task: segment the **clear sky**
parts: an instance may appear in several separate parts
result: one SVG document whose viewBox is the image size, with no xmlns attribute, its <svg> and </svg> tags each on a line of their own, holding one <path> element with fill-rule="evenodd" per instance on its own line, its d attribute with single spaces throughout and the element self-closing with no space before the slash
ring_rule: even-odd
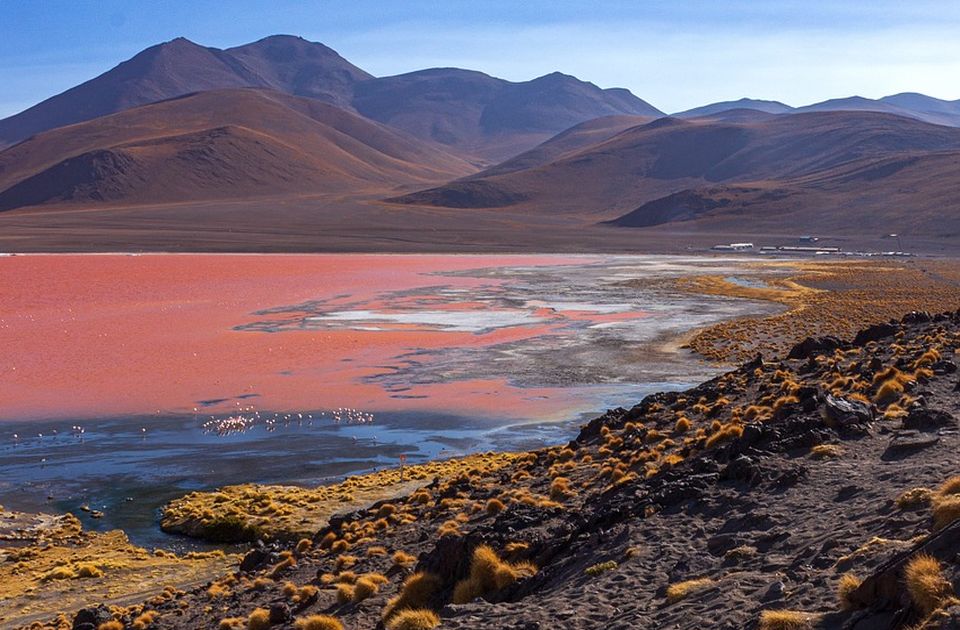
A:
<svg viewBox="0 0 960 630">
<path fill-rule="evenodd" d="M 0 117 L 7 116 L 103 72 L 149 46 L 181 35 L 206 46 L 229 47 L 279 33 L 294 34 L 329 45 L 355 64 L 378 76 L 437 66 L 454 66 L 480 70 L 509 80 L 524 80 L 559 70 L 606 87 L 625 87 L 664 111 L 674 112 L 710 102 L 744 97 L 774 99 L 797 105 L 856 94 L 873 98 L 904 91 L 917 91 L 941 98 L 960 99 L 960 2 L 953 0 L 671 0 L 351 0 L 296 2 L 289 0 L 190 0 L 0 0 Z"/>
</svg>

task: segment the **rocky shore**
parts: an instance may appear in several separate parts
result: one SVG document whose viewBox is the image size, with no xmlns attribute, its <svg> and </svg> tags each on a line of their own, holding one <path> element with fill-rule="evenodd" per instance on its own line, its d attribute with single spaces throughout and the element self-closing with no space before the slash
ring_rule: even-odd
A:
<svg viewBox="0 0 960 630">
<path fill-rule="evenodd" d="M 286 535 L 271 535 L 269 519 L 258 521 L 256 546 L 220 576 L 199 585 L 170 588 L 143 601 L 112 608 L 88 600 L 86 609 L 27 627 L 96 630 L 197 628 L 302 629 L 547 628 L 759 628 L 767 630 L 814 628 L 951 628 L 960 625 L 960 567 L 955 558 L 960 535 L 960 434 L 957 427 L 960 398 L 955 352 L 960 345 L 960 313 L 917 314 L 862 330 L 851 339 L 809 338 L 778 359 L 759 357 L 688 391 L 650 395 L 631 409 L 614 409 L 584 426 L 576 439 L 564 446 L 446 466 L 403 493 L 332 517 L 294 542 L 290 518 L 277 519 Z M 221 501 L 212 493 L 197 493 L 168 509 L 213 523 L 219 505 L 232 500 L 236 519 L 243 515 L 242 493 L 230 492 Z M 310 512 L 302 494 L 278 492 L 266 498 L 280 514 Z M 50 599 L 51 619 L 60 604 Z"/>
</svg>

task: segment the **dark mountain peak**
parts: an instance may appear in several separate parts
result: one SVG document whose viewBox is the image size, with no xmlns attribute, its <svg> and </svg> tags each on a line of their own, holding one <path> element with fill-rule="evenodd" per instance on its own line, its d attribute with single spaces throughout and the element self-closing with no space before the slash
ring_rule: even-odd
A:
<svg viewBox="0 0 960 630">
<path fill-rule="evenodd" d="M 328 58 L 343 59 L 335 50 L 321 43 L 309 41 L 299 36 L 280 34 L 266 37 L 251 43 L 227 49 L 225 52 L 232 54 L 242 54 L 259 53 L 275 61 L 289 61 L 299 58 Z"/>
</svg>

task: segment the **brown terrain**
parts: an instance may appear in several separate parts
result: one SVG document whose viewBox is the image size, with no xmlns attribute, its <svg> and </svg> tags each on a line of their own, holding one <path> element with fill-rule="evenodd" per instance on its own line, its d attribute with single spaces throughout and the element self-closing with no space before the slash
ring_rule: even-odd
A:
<svg viewBox="0 0 960 630">
<path fill-rule="evenodd" d="M 201 92 L 42 133 L 0 153 L 0 210 L 61 202 L 87 206 L 114 202 L 150 204 L 198 200 L 300 195 L 310 193 L 379 190 L 471 172 L 472 167 L 463 160 L 400 132 L 317 100 L 300 98 L 265 90 L 239 89 Z"/>
<path fill-rule="evenodd" d="M 956 352 L 960 345 L 960 312 L 932 316 L 923 312 L 862 329 L 852 338 L 808 338 L 782 356 L 759 357 L 688 391 L 650 395 L 629 409 L 614 409 L 588 423 L 571 443 L 518 454 L 489 454 L 356 478 L 318 489 L 277 486 L 241 486 L 194 493 L 168 504 L 162 519 L 166 528 L 216 540 L 261 540 L 241 559 L 194 555 L 192 577 L 161 587 L 169 557 L 158 561 L 121 540 L 109 545 L 102 560 L 88 548 L 71 520 L 53 522 L 45 539 L 29 516 L 9 514 L 8 536 L 23 540 L 2 565 L 20 579 L 2 581 L 9 602 L 34 602 L 28 615 L 5 612 L 12 627 L 100 630 L 198 628 L 296 629 L 565 628 L 754 628 L 774 630 L 955 627 L 960 616 L 960 571 L 955 554 L 960 534 Z M 117 579 L 139 565 L 159 576 L 141 582 L 139 602 L 117 597 Z M 214 575 L 219 562 L 230 568 L 197 584 L 193 576 Z M 339 500 L 351 511 L 327 516 Z M 86 591 L 88 606 L 75 612 Z"/>
<path fill-rule="evenodd" d="M 0 123 L 0 169 L 0 248 L 6 251 L 612 251 L 681 252 L 736 240 L 766 245 L 796 244 L 798 235 L 815 234 L 841 248 L 954 254 L 958 241 L 956 182 L 960 160 L 960 105 L 919 94 L 900 94 L 875 100 L 852 97 L 796 108 L 778 102 L 747 99 L 712 104 L 669 117 L 624 89 L 603 89 L 560 72 L 518 83 L 459 68 L 433 68 L 390 77 L 373 77 L 324 45 L 289 36 L 275 36 L 229 49 L 206 48 L 181 38 L 148 49 L 111 70 Z M 892 232 L 901 236 L 896 246 L 882 238 Z"/>
<path fill-rule="evenodd" d="M 479 208 L 510 208 L 531 213 L 571 214 L 624 227 L 647 227 L 670 223 L 675 230 L 692 223 L 703 230 L 725 233 L 748 227 L 761 232 L 787 228 L 795 234 L 808 233 L 904 232 L 910 234 L 949 237 L 958 233 L 958 215 L 943 210 L 958 206 L 954 185 L 960 166 L 960 130 L 887 114 L 868 112 L 826 112 L 775 116 L 765 114 L 734 120 L 665 118 L 628 129 L 604 141 L 522 170 L 487 170 L 449 184 L 396 198 L 396 203 Z"/>
</svg>

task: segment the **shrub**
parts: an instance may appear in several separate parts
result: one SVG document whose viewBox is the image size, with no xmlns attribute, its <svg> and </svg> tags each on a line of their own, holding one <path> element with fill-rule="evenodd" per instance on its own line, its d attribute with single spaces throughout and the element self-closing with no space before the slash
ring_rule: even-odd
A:
<svg viewBox="0 0 960 630">
<path fill-rule="evenodd" d="M 904 574 L 907 590 L 913 603 L 923 614 L 927 614 L 935 610 L 953 594 L 952 585 L 944 576 L 939 561 L 927 554 L 918 554 L 907 563 Z"/>
<path fill-rule="evenodd" d="M 102 577 L 104 574 L 102 570 L 95 565 L 88 563 L 77 564 L 76 571 L 78 578 L 87 578 Z"/>
<path fill-rule="evenodd" d="M 593 577 L 597 576 L 607 571 L 616 569 L 619 564 L 615 561 L 612 560 L 595 564 L 585 569 L 586 574 Z"/>
<path fill-rule="evenodd" d="M 124 630 L 124 626 L 123 623 L 117 620 L 112 620 L 102 623 L 97 626 L 97 630 Z"/>
<path fill-rule="evenodd" d="M 670 603 L 674 603 L 683 599 L 694 592 L 707 588 L 715 583 L 711 578 L 700 578 L 698 579 L 690 580 L 669 585 L 666 592 L 667 600 Z"/>
<path fill-rule="evenodd" d="M 927 505 L 931 502 L 934 494 L 932 490 L 922 487 L 916 487 L 908 490 L 899 495 L 895 502 L 898 507 L 903 510 L 909 509 L 913 509 Z"/>
<path fill-rule="evenodd" d="M 874 397 L 874 402 L 883 406 L 893 403 L 899 400 L 904 391 L 904 387 L 902 383 L 897 380 L 887 380 L 881 385 Z"/>
<path fill-rule="evenodd" d="M 453 603 L 458 604 L 466 603 L 484 595 L 504 588 L 515 582 L 522 577 L 533 575 L 538 569 L 529 562 L 511 563 L 501 560 L 493 549 L 486 545 L 481 545 L 474 549 L 471 561 L 469 577 L 457 583 L 453 593 Z"/>
<path fill-rule="evenodd" d="M 362 577 L 355 582 L 353 596 L 353 601 L 358 603 L 376 594 L 379 589 L 379 584 L 368 577 Z"/>
<path fill-rule="evenodd" d="M 505 508 L 505 504 L 500 500 L 496 498 L 491 498 L 486 504 L 485 509 L 488 515 L 494 515 L 499 513 Z"/>
<path fill-rule="evenodd" d="M 241 618 L 234 617 L 232 618 L 225 618 L 220 621 L 218 625 L 218 630 L 234 630 L 243 626 L 244 620 Z"/>
<path fill-rule="evenodd" d="M 296 630 L 343 630 L 343 625 L 334 617 L 326 615 L 313 615 L 305 618 L 299 618 L 295 621 L 294 626 Z"/>
<path fill-rule="evenodd" d="M 838 583 L 837 592 L 840 604 L 843 609 L 849 609 L 853 608 L 853 604 L 850 599 L 851 594 L 861 585 L 862 580 L 851 573 L 844 573 L 841 577 Z"/>
<path fill-rule="evenodd" d="M 834 444 L 820 444 L 812 447 L 810 453 L 811 457 L 818 459 L 834 458 L 841 457 L 843 453 L 843 450 L 841 446 Z"/>
<path fill-rule="evenodd" d="M 406 567 L 416 563 L 416 557 L 399 549 L 392 556 L 392 560 L 395 565 Z"/>
<path fill-rule="evenodd" d="M 353 584 L 341 583 L 336 585 L 336 601 L 342 605 L 354 601 L 354 588 Z"/>
<path fill-rule="evenodd" d="M 569 498 L 575 495 L 575 492 L 570 489 L 569 486 L 570 480 L 564 477 L 557 477 L 552 482 L 550 488 L 550 498 L 557 501 Z"/>
<path fill-rule="evenodd" d="M 425 608 L 433 595 L 442 585 L 441 581 L 435 574 L 420 572 L 412 575 L 405 580 L 401 589 L 400 594 L 389 601 L 384 611 L 384 619 L 388 620 L 394 615 L 404 610 L 412 610 Z"/>
<path fill-rule="evenodd" d="M 261 608 L 258 608 L 252 611 L 247 620 L 247 626 L 248 630 L 266 630 L 271 626 L 269 610 Z"/>
<path fill-rule="evenodd" d="M 297 555 L 302 555 L 311 549 L 313 544 L 311 540 L 304 538 L 299 541 L 296 548 Z"/>
<path fill-rule="evenodd" d="M 674 432 L 678 434 L 683 434 L 690 430 L 692 423 L 688 418 L 684 417 L 680 417 L 676 422 L 674 428 Z"/>
<path fill-rule="evenodd" d="M 436 627 L 440 624 L 440 620 L 437 614 L 430 610 L 424 609 L 414 610 L 408 609 L 398 612 L 386 625 L 387 630 L 430 630 Z"/>
<path fill-rule="evenodd" d="M 807 630 L 812 628 L 812 620 L 810 614 L 796 611 L 776 610 L 768 610 L 761 612 L 758 630 Z"/>
<path fill-rule="evenodd" d="M 132 622 L 131 627 L 132 630 L 145 630 L 152 625 L 158 615 L 157 611 L 152 610 L 144 612 L 136 617 Z"/>
<path fill-rule="evenodd" d="M 941 529 L 947 525 L 960 518 L 960 475 L 947 480 L 947 481 L 938 488 L 935 494 L 931 497 L 931 501 L 933 508 L 933 523 L 935 531 Z"/>
</svg>

